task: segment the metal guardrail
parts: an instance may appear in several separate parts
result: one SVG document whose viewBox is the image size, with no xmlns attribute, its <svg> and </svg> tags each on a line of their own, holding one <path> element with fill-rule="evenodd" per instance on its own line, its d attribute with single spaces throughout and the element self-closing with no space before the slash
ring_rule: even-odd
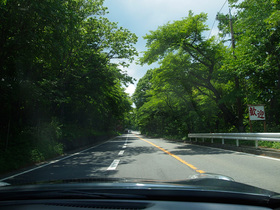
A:
<svg viewBox="0 0 280 210">
<path fill-rule="evenodd" d="M 227 139 L 231 139 L 236 140 L 236 146 L 239 146 L 239 140 L 254 140 L 255 142 L 255 147 L 258 148 L 258 141 L 267 141 L 280 142 L 280 133 L 192 133 L 188 134 L 188 138 L 190 138 L 190 140 L 194 137 L 196 142 L 198 138 L 201 138 L 203 141 L 204 143 L 204 139 L 211 139 L 211 143 L 213 143 L 213 139 L 222 139 L 222 144 L 224 144 L 224 140 Z"/>
</svg>

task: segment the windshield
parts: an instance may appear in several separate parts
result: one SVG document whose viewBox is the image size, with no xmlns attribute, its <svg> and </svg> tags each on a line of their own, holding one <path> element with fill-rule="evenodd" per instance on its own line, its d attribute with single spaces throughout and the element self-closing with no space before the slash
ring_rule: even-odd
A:
<svg viewBox="0 0 280 210">
<path fill-rule="evenodd" d="M 0 7 L 0 111 L 1 115 L 0 138 L 0 181 L 12 184 L 54 180 L 101 178 L 124 178 L 166 181 L 184 180 L 208 177 L 226 179 L 280 193 L 280 120 L 280 83 L 279 2 L 274 0 L 249 0 L 237 1 L 213 0 L 209 1 L 175 0 L 150 1 L 146 0 L 56 0 L 1 0 Z"/>
</svg>

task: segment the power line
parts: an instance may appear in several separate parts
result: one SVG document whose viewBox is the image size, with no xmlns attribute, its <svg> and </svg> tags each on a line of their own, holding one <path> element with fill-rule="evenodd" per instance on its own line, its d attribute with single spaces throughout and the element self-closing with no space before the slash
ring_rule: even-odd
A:
<svg viewBox="0 0 280 210">
<path fill-rule="evenodd" d="M 220 9 L 218 13 L 220 13 L 223 8 L 225 5 L 227 1 L 228 0 L 226 0 L 223 5 L 221 9 Z"/>
<path fill-rule="evenodd" d="M 208 36 L 208 40 L 212 32 L 214 25 L 216 21 L 216 17 L 213 23 L 212 27 Z"/>
<path fill-rule="evenodd" d="M 210 36 L 214 27 L 216 21 L 216 17 L 213 23 L 212 27 L 208 36 L 208 40 Z M 224 4 L 223 5 L 219 11 L 218 13 L 220 13 L 222 9 L 223 9 L 225 5 L 228 0 L 225 0 Z"/>
</svg>

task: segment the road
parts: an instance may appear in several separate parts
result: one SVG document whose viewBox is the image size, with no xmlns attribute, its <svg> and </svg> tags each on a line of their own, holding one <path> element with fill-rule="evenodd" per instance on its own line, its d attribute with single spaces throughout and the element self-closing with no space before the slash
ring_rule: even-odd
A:
<svg viewBox="0 0 280 210">
<path fill-rule="evenodd" d="M 0 178 L 0 180 L 9 183 L 17 183 L 29 181 L 38 181 L 64 179 L 99 177 L 138 178 L 164 180 L 179 180 L 186 179 L 192 175 L 203 173 L 214 173 L 221 174 L 232 177 L 235 181 L 259 187 L 280 193 L 280 184 L 279 180 L 280 174 L 280 159 L 271 158 L 220 149 L 188 144 L 153 138 L 148 138 L 136 133 L 125 134 L 98 145 L 76 153 L 61 158 L 20 173 L 14 174 L 8 177 Z"/>
</svg>

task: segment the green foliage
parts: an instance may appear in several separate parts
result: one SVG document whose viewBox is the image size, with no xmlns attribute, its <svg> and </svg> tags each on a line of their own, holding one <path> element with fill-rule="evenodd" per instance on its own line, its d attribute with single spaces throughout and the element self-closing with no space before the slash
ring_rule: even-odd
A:
<svg viewBox="0 0 280 210">
<path fill-rule="evenodd" d="M 36 163 L 37 162 L 41 162 L 45 160 L 44 155 L 37 149 L 33 149 L 32 151 L 31 149 L 31 153 L 30 157 L 31 155 L 30 159 L 31 161 Z"/>
<path fill-rule="evenodd" d="M 190 132 L 239 132 L 249 131 L 247 104 L 265 104 L 268 132 L 279 132 L 280 98 L 279 31 L 279 0 L 245 0 L 241 2 L 233 0 L 229 4 L 236 9 L 237 13 L 231 18 L 235 40 L 235 48 L 227 48 L 224 43 L 229 40 L 218 41 L 213 37 L 207 39 L 202 35 L 209 29 L 205 24 L 207 17 L 204 13 L 195 15 L 190 11 L 188 17 L 166 24 L 151 32 L 145 36 L 147 49 L 140 59 L 140 64 L 160 63 L 160 68 L 149 70 L 144 77 L 140 79 L 133 97 L 136 108 L 137 123 L 142 133 L 154 135 L 183 138 Z M 229 15 L 218 14 L 220 36 L 225 39 L 231 32 L 229 21 Z M 263 131 L 262 124 L 254 123 L 254 131 L 259 132 Z"/>
<path fill-rule="evenodd" d="M 200 129 L 206 131 L 222 130 L 224 126 L 218 125 L 228 123 L 237 126 L 237 120 L 233 109 L 231 111 L 231 104 L 223 99 L 232 93 L 235 90 L 225 91 L 227 86 L 234 81 L 225 70 L 221 69 L 223 59 L 227 51 L 225 47 L 212 38 L 210 39 L 205 39 L 202 34 L 207 28 L 205 24 L 206 18 L 205 14 L 194 15 L 191 11 L 188 17 L 181 20 L 166 24 L 150 34 L 146 36 L 148 49 L 140 60 L 143 63 L 150 63 L 159 61 L 161 67 L 157 69 L 153 70 L 153 74 L 147 78 L 151 77 L 149 85 L 151 90 L 147 92 L 144 90 L 145 84 L 139 81 L 140 88 L 137 87 L 134 96 L 134 101 L 139 106 L 139 119 L 154 124 L 146 127 L 153 128 L 154 132 L 158 132 L 154 127 L 160 126 L 161 133 L 179 133 L 184 137 L 186 132 L 194 132 Z M 148 100 L 143 105 L 143 96 L 147 96 L 149 94 Z M 218 119 L 221 115 L 225 119 Z M 137 102 L 142 100 L 142 105 Z M 162 118 L 160 123 L 158 118 Z M 145 124 L 143 121 L 139 123 Z"/>
<path fill-rule="evenodd" d="M 280 149 L 280 143 L 278 142 L 271 142 L 263 141 L 259 141 L 258 145 L 261 147 L 272 148 L 276 149 Z"/>
<path fill-rule="evenodd" d="M 137 84 L 137 86 L 134 93 L 132 97 L 133 102 L 134 102 L 136 107 L 139 108 L 145 103 L 147 102 L 147 98 L 149 97 L 149 91 L 151 88 L 151 82 L 153 70 L 151 69 L 152 70 L 148 70 L 144 76 L 144 77 L 141 78 Z"/>
<path fill-rule="evenodd" d="M 59 1 L 45 0 L 24 1 L 13 0 L 0 3 L 0 83 L 1 97 L 0 113 L 1 117 L 0 136 L 1 155 L 0 162 L 7 157 L 11 157 L 16 151 L 22 161 L 14 161 L 18 163 L 11 169 L 32 161 L 37 162 L 62 153 L 64 149 L 81 146 L 78 139 L 88 139 L 92 136 L 92 140 L 80 141 L 88 144 L 94 141 L 94 136 L 107 135 L 112 135 L 118 126 L 123 126 L 125 116 L 131 109 L 131 102 L 123 87 L 134 80 L 121 70 L 118 65 L 127 66 L 137 53 L 134 45 L 137 41 L 137 37 L 132 33 L 103 17 L 107 10 L 103 5 L 103 0 L 65 0 Z M 18 153 L 19 141 L 22 142 L 22 151 Z M 112 59 L 120 59 L 121 63 L 117 64 Z"/>
</svg>

